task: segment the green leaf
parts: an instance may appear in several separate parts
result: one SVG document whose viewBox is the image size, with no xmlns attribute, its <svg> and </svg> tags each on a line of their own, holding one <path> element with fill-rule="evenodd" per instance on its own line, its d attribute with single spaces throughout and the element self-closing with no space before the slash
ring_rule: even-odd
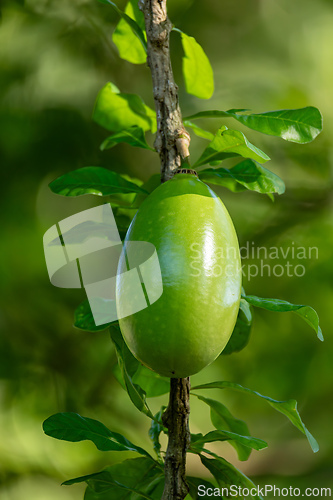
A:
<svg viewBox="0 0 333 500">
<path fill-rule="evenodd" d="M 132 209 L 132 207 L 125 208 L 119 207 L 118 207 L 114 209 L 114 215 L 117 226 L 118 231 L 122 241 L 124 240 L 128 229 L 130 225 L 132 220 L 136 214 L 136 210 Z"/>
<path fill-rule="evenodd" d="M 186 92 L 202 99 L 209 99 L 212 95 L 214 91 L 214 80 L 212 67 L 207 56 L 199 43 L 192 37 L 187 35 L 174 27 L 174 31 L 180 32 L 184 54 L 182 67 L 185 84 Z"/>
<path fill-rule="evenodd" d="M 159 439 L 160 434 L 163 432 L 167 432 L 162 423 L 162 416 L 166 407 L 162 405 L 162 408 L 155 414 L 154 419 L 151 423 L 151 425 L 149 431 L 149 436 L 153 443 L 154 449 L 159 459 L 161 459 L 161 445 Z"/>
<path fill-rule="evenodd" d="M 235 467 L 231 464 L 222 458 L 217 456 L 212 453 L 208 453 L 216 458 L 209 459 L 202 455 L 200 457 L 202 464 L 209 470 L 216 480 L 220 488 L 229 487 L 233 486 L 238 488 L 241 487 L 241 489 L 246 488 L 253 492 L 257 489 L 254 483 L 240 471 Z M 253 498 L 258 500 L 262 500 L 262 496 L 260 494 L 256 494 L 251 496 L 248 498 Z"/>
<path fill-rule="evenodd" d="M 198 174 L 201 181 L 212 184 L 224 186 L 234 192 L 240 192 L 246 190 L 250 190 L 262 193 L 276 193 L 280 194 L 284 193 L 285 189 L 284 183 L 280 177 L 268 170 L 258 163 L 250 159 L 246 159 L 229 169 L 223 167 L 218 169 L 210 168 L 203 170 Z"/>
<path fill-rule="evenodd" d="M 196 135 L 203 138 L 210 140 L 210 141 L 214 139 L 214 134 L 199 127 L 195 124 L 188 120 L 184 120 L 183 123 L 185 127 L 187 127 L 191 128 Z"/>
<path fill-rule="evenodd" d="M 189 487 L 189 493 L 191 497 L 195 500 L 199 500 L 203 495 L 199 494 L 202 490 L 199 490 L 199 486 L 203 486 L 205 487 L 205 491 L 209 488 L 210 488 L 214 491 L 215 486 L 207 480 L 196 477 L 187 476 L 186 479 L 187 482 Z"/>
<path fill-rule="evenodd" d="M 97 237 L 101 239 L 103 234 L 103 239 L 111 241 L 113 246 L 115 242 L 113 233 L 110 233 L 110 224 L 113 224 L 113 219 L 110 219 L 110 222 L 84 221 L 76 225 L 67 231 L 62 233 L 62 236 L 66 242 L 66 246 L 73 244 L 80 244 L 92 238 Z M 114 205 L 113 200 L 111 203 L 113 210 L 113 214 L 121 239 L 123 240 L 133 218 L 137 210 L 131 207 L 123 208 Z M 55 246 L 63 244 L 56 238 L 51 241 L 50 245 Z M 133 195 L 122 195 L 125 197 Z M 136 196 L 134 192 L 133 197 Z"/>
<path fill-rule="evenodd" d="M 158 476 L 153 479 L 148 483 L 142 487 L 141 488 L 141 492 L 142 492 L 146 495 L 152 500 L 160 500 L 162 496 L 164 489 L 165 479 L 164 475 L 160 475 L 158 478 Z M 138 494 L 132 494 L 130 498 L 130 500 L 141 500 L 142 497 Z"/>
<path fill-rule="evenodd" d="M 146 401 L 146 395 L 144 390 L 138 385 L 134 383 L 131 377 L 131 373 L 128 369 L 126 361 L 128 360 L 128 349 L 125 343 L 121 334 L 120 328 L 113 325 L 110 328 L 110 332 L 111 338 L 115 346 L 119 365 L 121 372 L 124 384 L 131 400 L 138 410 L 153 419 L 154 418 L 150 410 Z"/>
<path fill-rule="evenodd" d="M 49 185 L 50 189 L 56 194 L 64 196 L 78 196 L 88 194 L 93 194 L 101 196 L 111 195 L 117 193 L 146 193 L 146 191 L 135 184 L 124 179 L 122 175 L 102 167 L 84 167 L 63 175 L 53 181 Z"/>
<path fill-rule="evenodd" d="M 105 425 L 98 421 L 90 418 L 83 417 L 76 413 L 68 412 L 70 413 L 58 413 L 45 420 L 43 424 L 43 430 L 47 435 L 60 440 L 75 442 L 86 440 L 91 440 L 100 451 L 134 451 L 140 454 L 151 458 L 148 452 L 132 443 L 120 434 L 110 431 Z"/>
<path fill-rule="evenodd" d="M 113 132 L 118 132 L 129 129 L 130 127 L 137 126 L 145 131 L 149 130 L 156 133 L 156 115 L 154 111 L 146 105 L 138 95 L 134 94 L 119 93 L 115 87 L 109 82 L 102 88 L 97 97 L 94 108 L 92 117 L 94 121 L 103 127 Z"/>
<path fill-rule="evenodd" d="M 192 120 L 208 118 L 227 118 L 232 117 L 234 113 L 235 114 L 242 112 L 249 111 L 246 109 L 235 109 L 227 111 L 213 110 L 207 110 L 199 112 L 184 118 L 184 120 Z"/>
<path fill-rule="evenodd" d="M 95 332 L 102 331 L 106 329 L 110 326 L 111 322 L 107 322 L 101 325 L 96 325 L 92 314 L 90 305 L 88 300 L 84 300 L 76 309 L 74 315 L 74 327 L 78 328 L 78 329 L 90 332 Z M 99 298 L 94 306 L 94 311 L 97 305 L 100 311 L 99 315 L 107 312 L 110 306 L 113 308 L 114 301 Z"/>
<path fill-rule="evenodd" d="M 225 381 L 218 381 L 193 387 L 192 390 L 207 389 L 223 389 L 228 388 L 245 393 L 257 396 L 268 402 L 273 408 L 286 416 L 291 422 L 297 428 L 304 434 L 305 434 L 310 444 L 313 451 L 318 452 L 319 448 L 318 444 L 303 423 L 297 409 L 297 402 L 294 400 L 282 401 L 278 401 L 266 396 L 262 395 L 256 391 L 246 388 L 236 383 Z"/>
<path fill-rule="evenodd" d="M 75 244 L 79 244 L 84 242 L 95 236 L 100 237 L 105 231 L 105 239 L 108 239 L 108 233 L 110 229 L 110 225 L 108 223 L 104 223 L 95 221 L 90 221 L 88 220 L 78 224 L 69 230 L 62 233 L 62 237 L 65 238 L 66 245 Z M 58 237 L 50 242 L 50 246 L 61 246 L 62 244 Z"/>
<path fill-rule="evenodd" d="M 155 151 L 154 149 L 150 147 L 146 141 L 145 137 L 145 133 L 143 129 L 137 126 L 133 126 L 126 130 L 123 130 L 110 136 L 104 140 L 100 147 L 101 150 L 109 149 L 120 143 L 126 143 L 132 146 L 150 150 Z"/>
<path fill-rule="evenodd" d="M 229 441 L 233 440 L 242 445 L 252 449 L 259 450 L 263 449 L 267 447 L 267 443 L 261 439 L 255 438 L 251 436 L 244 436 L 234 432 L 223 430 L 216 430 L 210 432 L 205 435 L 199 434 L 191 434 L 191 448 L 195 450 L 196 445 L 203 445 L 207 443 L 219 441 Z"/>
<path fill-rule="evenodd" d="M 301 109 L 281 110 L 255 114 L 247 114 L 241 115 L 233 114 L 233 117 L 239 122 L 256 131 L 269 135 L 278 136 L 285 140 L 301 144 L 309 143 L 315 139 L 322 130 L 322 116 L 318 109 L 314 107 L 306 107 Z"/>
<path fill-rule="evenodd" d="M 242 420 L 235 418 L 230 412 L 225 405 L 215 400 L 196 395 L 197 398 L 202 401 L 210 407 L 210 413 L 211 421 L 215 428 L 219 430 L 226 429 L 244 436 L 250 436 L 250 433 L 247 424 Z M 251 448 L 237 441 L 230 441 L 230 443 L 235 449 L 237 451 L 239 460 L 244 461 L 248 459 L 251 453 Z"/>
<path fill-rule="evenodd" d="M 247 110 L 207 111 L 197 113 L 186 118 L 186 120 L 190 120 L 202 118 L 227 118 L 232 117 L 244 125 L 252 129 L 265 134 L 280 137 L 285 140 L 302 144 L 312 142 L 322 130 L 322 116 L 320 112 L 317 108 L 310 106 L 298 109 L 288 109 L 255 114 L 248 113 L 244 114 Z"/>
<path fill-rule="evenodd" d="M 155 190 L 161 183 L 161 175 L 159 174 L 154 174 L 142 185 L 142 189 L 144 189 L 149 192 L 149 194 Z M 148 195 L 146 194 L 141 194 L 141 193 L 136 195 L 135 199 L 132 206 L 137 208 L 140 207 L 143 202 Z"/>
<path fill-rule="evenodd" d="M 319 325 L 319 318 L 317 312 L 311 307 L 306 305 L 302 305 L 292 304 L 289 302 L 280 299 L 262 298 L 250 295 L 242 295 L 245 300 L 253 306 L 262 308 L 270 311 L 279 312 L 294 312 L 301 317 L 316 331 L 318 338 L 322 341 L 324 340 L 323 336 L 322 331 Z"/>
<path fill-rule="evenodd" d="M 161 477 L 162 471 L 157 463 L 150 458 L 140 458 L 129 459 L 117 464 L 108 467 L 102 471 L 97 473 L 83 476 L 69 480 L 64 482 L 63 485 L 69 485 L 86 482 L 92 494 L 92 498 L 110 499 L 112 497 L 113 500 L 121 500 L 127 498 L 132 498 L 132 494 L 139 495 L 139 498 L 146 498 L 151 500 L 153 498 L 148 495 L 144 491 L 150 483 L 156 479 Z"/>
<path fill-rule="evenodd" d="M 124 12 L 120 10 L 116 4 L 110 0 L 99 0 L 101 3 L 110 5 L 125 22 L 129 25 L 140 41 L 146 52 L 147 47 L 147 43 L 143 32 L 141 28 L 138 24 L 137 22 Z"/>
<path fill-rule="evenodd" d="M 145 63 L 147 58 L 146 49 L 146 44 L 142 41 L 146 42 L 144 20 L 143 15 L 138 6 L 138 0 L 130 0 L 125 7 L 125 14 L 136 22 L 142 33 L 139 37 L 127 20 L 122 17 L 115 29 L 112 36 L 113 41 L 117 47 L 121 58 L 135 64 L 141 64 Z"/>
<path fill-rule="evenodd" d="M 249 142 L 242 132 L 228 129 L 223 125 L 217 132 L 214 138 L 204 151 L 200 157 L 193 166 L 194 168 L 202 165 L 211 163 L 212 162 L 221 161 L 227 158 L 235 156 L 241 156 L 261 162 L 266 161 L 270 159 L 267 155 L 258 148 Z"/>
<path fill-rule="evenodd" d="M 110 493 L 111 492 L 107 491 L 103 493 L 95 493 L 88 485 L 87 487 L 84 496 L 84 500 L 109 500 L 110 498 Z M 127 496 L 128 499 L 128 493 L 125 491 L 121 489 L 119 493 L 115 490 L 115 500 L 125 500 Z M 117 493 L 118 495 L 117 497 L 116 495 Z"/>
<path fill-rule="evenodd" d="M 141 387 L 144 392 L 146 397 L 157 397 L 161 395 L 165 394 L 169 392 L 169 381 L 167 378 L 160 375 L 147 368 L 136 360 L 129 350 L 129 353 L 137 363 L 137 367 L 135 371 L 131 376 L 133 384 Z M 126 391 L 126 386 L 119 366 L 117 364 L 113 369 L 113 373 L 118 381 L 124 388 Z"/>
<path fill-rule="evenodd" d="M 240 308 L 238 314 L 237 320 L 232 334 L 226 346 L 221 354 L 224 355 L 228 355 L 234 352 L 238 352 L 242 350 L 248 343 L 252 325 L 252 314 L 250 305 L 244 300 L 246 299 L 241 299 L 240 304 Z"/>
</svg>

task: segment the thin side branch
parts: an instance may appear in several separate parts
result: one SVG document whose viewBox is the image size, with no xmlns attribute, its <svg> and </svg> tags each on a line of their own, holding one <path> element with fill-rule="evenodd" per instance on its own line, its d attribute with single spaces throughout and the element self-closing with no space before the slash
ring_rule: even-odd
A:
<svg viewBox="0 0 333 500">
<path fill-rule="evenodd" d="M 183 125 L 178 98 L 178 88 L 174 80 L 171 64 L 169 49 L 169 36 L 173 26 L 167 16 L 166 0 L 139 0 L 139 6 L 144 14 L 147 37 L 147 62 L 152 74 L 153 90 L 157 120 L 157 131 L 155 147 L 160 156 L 161 164 L 161 180 L 164 182 L 172 177 L 174 173 L 181 164 L 180 153 L 176 144 L 176 139 L 184 134 L 188 134 Z"/>
</svg>

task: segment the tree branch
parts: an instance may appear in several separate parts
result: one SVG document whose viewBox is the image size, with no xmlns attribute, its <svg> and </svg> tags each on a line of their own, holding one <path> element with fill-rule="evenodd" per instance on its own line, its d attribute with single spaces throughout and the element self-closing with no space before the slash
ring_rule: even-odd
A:
<svg viewBox="0 0 333 500">
<path fill-rule="evenodd" d="M 144 15 L 147 38 L 147 62 L 152 74 L 153 90 L 157 120 L 157 132 L 155 146 L 160 156 L 161 166 L 161 181 L 164 182 L 171 178 L 175 172 L 181 165 L 181 160 L 188 158 L 190 137 L 183 125 L 178 97 L 178 88 L 174 80 L 171 64 L 169 49 L 169 38 L 172 27 L 171 23 L 167 16 L 166 0 L 139 0 L 139 6 Z M 162 500 L 183 500 L 189 491 L 186 481 L 186 453 L 190 443 L 189 422 L 189 397 L 190 383 L 189 378 L 181 379 L 171 378 L 170 383 L 170 395 L 169 404 L 163 416 L 163 424 L 168 430 L 168 446 L 165 459 L 165 485 Z"/>
<path fill-rule="evenodd" d="M 160 156 L 161 164 L 161 180 L 164 182 L 171 178 L 181 163 L 180 154 L 181 151 L 177 148 L 176 140 L 185 135 L 189 144 L 189 135 L 183 125 L 182 120 L 178 97 L 178 88 L 174 80 L 171 64 L 169 49 L 169 36 L 173 26 L 167 16 L 166 4 L 167 0 L 139 0 L 139 6 L 143 13 L 145 18 L 145 24 L 147 36 L 147 63 L 150 68 L 153 82 L 153 91 L 157 120 L 157 131 L 155 147 Z"/>
<path fill-rule="evenodd" d="M 168 446 L 165 459 L 165 485 L 163 494 L 161 500 L 183 500 L 186 496 L 188 492 L 188 486 L 186 482 L 186 454 L 190 443 L 189 420 L 190 409 L 189 405 L 190 377 L 182 379 L 171 378 L 170 383 L 170 395 L 169 404 L 162 418 L 164 426 L 168 428 Z"/>
</svg>

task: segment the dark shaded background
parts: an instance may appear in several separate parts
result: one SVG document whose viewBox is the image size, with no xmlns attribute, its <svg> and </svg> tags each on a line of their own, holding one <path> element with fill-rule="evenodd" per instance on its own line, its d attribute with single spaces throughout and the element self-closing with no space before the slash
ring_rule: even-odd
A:
<svg viewBox="0 0 333 500">
<path fill-rule="evenodd" d="M 111 372 L 117 360 L 107 333 L 89 334 L 73 329 L 73 311 L 84 297 L 84 292 L 53 288 L 49 282 L 43 255 L 42 235 L 51 225 L 69 215 L 103 201 L 89 196 L 69 200 L 49 193 L 48 183 L 60 174 L 88 165 L 104 166 L 147 180 L 159 167 L 157 155 L 122 145 L 103 153 L 98 148 L 107 133 L 90 120 L 96 93 L 110 79 L 124 92 L 137 92 L 153 107 L 149 69 L 145 65 L 135 66 L 119 59 L 110 35 L 118 20 L 111 9 L 93 0 L 3 1 L 0 40 L 1 289 L 0 320 L 0 500 L 65 500 L 82 498 L 83 486 L 59 487 L 64 479 L 96 471 L 131 454 L 98 452 L 91 443 L 72 444 L 55 441 L 43 435 L 40 423 L 57 411 L 73 411 L 98 419 L 142 446 L 151 447 L 146 433 L 150 422 L 133 407 Z M 304 264 L 306 271 L 304 277 L 259 277 L 244 281 L 248 293 L 288 300 L 295 303 L 311 305 L 318 311 L 326 341 L 321 343 L 307 324 L 291 313 L 280 314 L 257 310 L 250 343 L 242 353 L 224 356 L 192 379 L 194 383 L 225 379 L 235 381 L 277 399 L 297 398 L 303 420 L 320 443 L 321 451 L 314 456 L 305 438 L 282 416 L 258 399 L 236 393 L 213 391 L 206 394 L 224 401 L 237 417 L 248 420 L 252 434 L 268 441 L 269 449 L 253 453 L 248 463 L 238 463 L 234 450 L 226 443 L 211 447 L 261 484 L 300 487 L 333 486 L 332 384 L 333 380 L 331 327 L 333 267 L 332 166 L 333 5 L 329 0 L 205 0 L 169 0 L 169 13 L 173 22 L 185 32 L 196 37 L 208 53 L 215 71 L 216 92 L 208 103 L 185 94 L 181 73 L 181 47 L 176 33 L 172 34 L 173 63 L 184 116 L 205 109 L 249 108 L 259 111 L 315 105 L 323 111 L 325 130 L 312 144 L 301 146 L 246 130 L 247 137 L 272 157 L 269 167 L 286 181 L 287 191 L 273 203 L 265 196 L 254 193 L 233 194 L 224 189 L 218 190 L 233 219 L 242 245 L 270 247 L 318 247 L 318 259 L 293 260 L 292 265 Z M 191 426 L 192 432 L 210 431 L 209 410 L 194 399 L 192 403 Z M 206 474 L 196 459 L 189 456 L 189 471 L 194 475 Z M 206 142 L 193 136 L 191 152 L 195 159 Z M 157 411 L 167 397 L 150 400 L 152 409 Z M 218 121 L 205 124 L 213 131 L 222 123 Z M 284 258 L 268 263 L 286 265 Z M 244 259 L 245 270 L 253 261 Z"/>
</svg>

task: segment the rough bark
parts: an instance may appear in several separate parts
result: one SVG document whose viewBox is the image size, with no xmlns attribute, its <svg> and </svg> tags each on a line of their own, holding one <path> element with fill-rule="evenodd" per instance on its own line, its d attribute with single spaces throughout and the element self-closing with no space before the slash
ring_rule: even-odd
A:
<svg viewBox="0 0 333 500">
<path fill-rule="evenodd" d="M 155 147 L 160 156 L 161 166 L 161 181 L 164 182 L 171 178 L 181 165 L 183 159 L 188 159 L 189 135 L 183 125 L 178 97 L 178 88 L 174 81 L 169 52 L 169 37 L 172 25 L 167 16 L 166 0 L 139 0 L 139 5 L 144 15 L 147 38 L 147 62 L 151 71 L 153 86 L 153 91 L 157 120 L 157 131 Z M 163 424 L 168 430 L 168 445 L 165 460 L 165 485 L 162 500 L 183 500 L 189 491 L 186 481 L 186 453 L 190 442 L 189 423 L 189 398 L 190 382 L 188 377 L 184 379 L 171 379 L 169 405 L 163 416 Z"/>
<path fill-rule="evenodd" d="M 139 5 L 145 17 L 145 24 L 147 36 L 147 63 L 151 71 L 153 86 L 153 91 L 157 120 L 157 133 L 155 143 L 155 147 L 160 156 L 161 164 L 161 180 L 164 182 L 172 177 L 174 173 L 181 164 L 181 161 L 176 142 L 178 137 L 184 134 L 189 136 L 183 125 L 182 120 L 178 97 L 178 88 L 174 80 L 171 64 L 169 49 L 169 37 L 172 25 L 167 16 L 166 0 L 140 0 Z"/>
<path fill-rule="evenodd" d="M 165 459 L 165 485 L 162 500 L 183 500 L 186 496 L 188 492 L 188 486 L 186 482 L 186 453 L 190 443 L 189 422 L 189 415 L 190 411 L 189 402 L 190 381 L 189 377 L 182 379 L 171 379 L 170 384 L 170 395 L 169 404 L 163 416 L 163 425 L 168 428 L 168 446 Z"/>
</svg>

